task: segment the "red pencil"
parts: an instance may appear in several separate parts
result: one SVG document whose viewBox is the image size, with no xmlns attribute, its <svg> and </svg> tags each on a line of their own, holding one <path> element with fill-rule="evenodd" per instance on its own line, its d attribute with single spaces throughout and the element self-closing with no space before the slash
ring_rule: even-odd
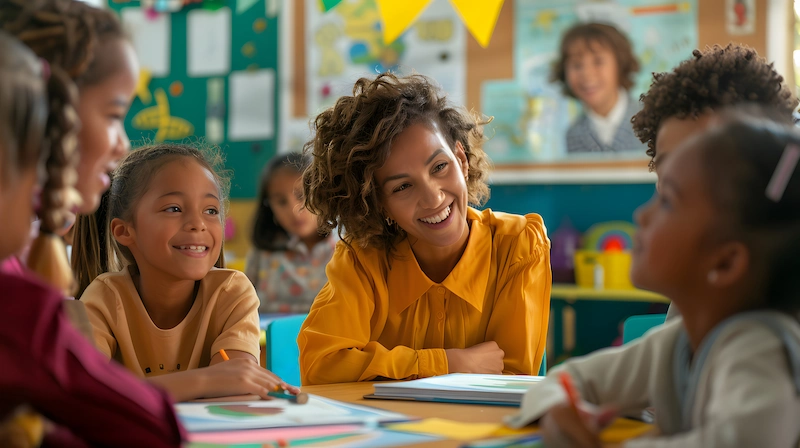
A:
<svg viewBox="0 0 800 448">
<path fill-rule="evenodd" d="M 580 400 L 580 397 L 578 392 L 574 385 L 571 377 L 567 371 L 562 371 L 559 375 L 559 379 L 561 383 L 564 388 L 566 393 L 573 408 L 576 412 L 578 411 L 577 407 Z"/>
</svg>

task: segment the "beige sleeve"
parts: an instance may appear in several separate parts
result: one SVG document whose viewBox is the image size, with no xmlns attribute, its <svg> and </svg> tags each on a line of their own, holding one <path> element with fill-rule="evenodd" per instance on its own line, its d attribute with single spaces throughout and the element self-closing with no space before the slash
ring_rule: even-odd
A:
<svg viewBox="0 0 800 448">
<path fill-rule="evenodd" d="M 92 334 L 96 348 L 110 359 L 113 358 L 116 353 L 118 345 L 113 330 L 112 323 L 117 321 L 116 314 L 117 308 L 115 302 L 116 293 L 102 281 L 95 280 L 89 285 L 81 296 L 80 300 L 85 306 L 92 328 Z"/>
<path fill-rule="evenodd" d="M 658 359 L 664 356 L 665 343 L 676 330 L 675 324 L 681 324 L 679 319 L 625 346 L 605 349 L 586 356 L 572 359 L 551 370 L 544 381 L 533 386 L 525 395 L 522 402 L 520 413 L 508 418 L 507 423 L 513 427 L 521 427 L 540 419 L 551 407 L 567 400 L 558 378 L 559 373 L 564 370 L 568 371 L 583 400 L 596 405 L 614 405 L 622 415 L 640 411 L 649 406 L 649 382 L 654 372 L 660 369 Z"/>
<path fill-rule="evenodd" d="M 260 356 L 260 347 L 259 342 L 260 334 L 258 310 L 259 300 L 252 284 L 242 272 L 234 272 L 227 284 L 219 294 L 216 309 L 217 319 L 224 322 L 221 332 L 212 345 L 210 356 L 222 349 L 229 350 L 237 350 L 251 354 L 258 360 Z"/>
<path fill-rule="evenodd" d="M 695 412 L 699 406 L 702 412 L 694 416 L 695 427 L 688 432 L 666 437 L 650 437 L 633 440 L 625 444 L 625 448 L 670 448 L 715 447 L 738 448 L 763 447 L 799 447 L 800 441 L 800 399 L 792 383 L 787 359 L 782 342 L 765 326 L 739 331 L 728 332 L 726 336 L 721 336 L 714 345 L 723 344 L 722 348 L 706 361 L 712 366 L 708 380 L 699 387 L 695 400 Z"/>
</svg>

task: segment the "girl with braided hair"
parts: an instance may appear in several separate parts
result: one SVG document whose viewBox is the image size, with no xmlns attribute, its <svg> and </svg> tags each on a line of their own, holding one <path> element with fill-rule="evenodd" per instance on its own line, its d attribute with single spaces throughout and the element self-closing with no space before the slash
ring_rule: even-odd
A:
<svg viewBox="0 0 800 448">
<path fill-rule="evenodd" d="M 120 366 L 112 365 L 67 321 L 63 295 L 26 273 L 10 274 L 0 272 L 0 364 L 4 367 L 0 380 L 0 446 L 26 447 L 39 445 L 72 447 L 97 446 L 180 446 L 182 435 L 167 393 L 138 381 Z M 69 207 L 75 180 L 75 157 L 54 158 L 52 140 L 58 136 L 65 143 L 61 150 L 74 138 L 75 128 L 52 122 L 58 118 L 70 116 L 65 110 L 70 91 L 64 77 L 40 60 L 25 46 L 4 32 L 0 32 L 0 127 L 0 207 L 7 211 L 0 236 L 0 260 L 18 252 L 26 240 L 35 206 L 36 185 L 44 180 L 45 192 L 49 187 L 54 197 L 44 200 L 39 212 L 43 229 L 53 229 L 63 218 L 62 209 Z M 44 424 L 38 414 L 45 416 L 51 423 Z"/>
<path fill-rule="evenodd" d="M 5 0 L 0 3 L 0 28 L 17 37 L 44 61 L 50 99 L 50 114 L 45 132 L 45 144 L 50 149 L 45 165 L 47 176 L 41 195 L 41 207 L 38 214 L 41 220 L 40 235 L 33 244 L 27 264 L 65 294 L 71 292 L 73 281 L 62 240 L 56 235 L 67 223 L 70 211 L 91 212 L 98 207 L 100 195 L 109 187 L 109 174 L 130 146 L 123 124 L 138 78 L 138 65 L 132 45 L 126 40 L 120 23 L 113 14 L 75 0 Z M 82 243 L 77 241 L 76 250 L 80 249 Z M 72 168 L 75 158 L 79 162 Z"/>
</svg>

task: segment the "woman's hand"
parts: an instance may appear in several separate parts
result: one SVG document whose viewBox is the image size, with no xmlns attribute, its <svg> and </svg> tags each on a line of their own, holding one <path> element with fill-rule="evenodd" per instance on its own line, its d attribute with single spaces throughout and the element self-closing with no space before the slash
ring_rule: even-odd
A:
<svg viewBox="0 0 800 448">
<path fill-rule="evenodd" d="M 447 349 L 446 354 L 450 373 L 472 373 L 495 374 L 502 374 L 504 367 L 504 353 L 495 341 L 488 341 L 476 345 L 466 349 Z"/>
</svg>

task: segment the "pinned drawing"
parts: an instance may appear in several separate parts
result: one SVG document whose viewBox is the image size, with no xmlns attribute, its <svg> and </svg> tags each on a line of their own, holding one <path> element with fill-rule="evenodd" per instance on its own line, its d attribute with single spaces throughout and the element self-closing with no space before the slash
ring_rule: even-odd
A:
<svg viewBox="0 0 800 448">
<path fill-rule="evenodd" d="M 140 130 L 156 130 L 155 141 L 160 142 L 167 140 L 179 140 L 190 136 L 194 134 L 194 129 L 193 125 L 183 118 L 175 117 L 170 115 L 170 108 L 168 96 L 164 90 L 160 88 L 155 90 L 154 94 L 156 105 L 145 109 L 141 111 L 133 117 L 132 122 L 133 127 Z"/>
</svg>

